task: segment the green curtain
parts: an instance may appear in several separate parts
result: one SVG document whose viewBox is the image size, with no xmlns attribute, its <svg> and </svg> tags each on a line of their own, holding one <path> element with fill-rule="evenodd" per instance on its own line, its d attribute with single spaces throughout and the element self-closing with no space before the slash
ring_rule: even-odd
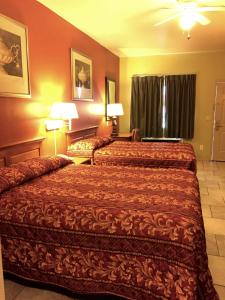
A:
<svg viewBox="0 0 225 300">
<path fill-rule="evenodd" d="M 165 76 L 166 91 L 166 95 L 167 127 L 167 136 L 170 137 L 184 138 L 189 139 L 193 138 L 194 132 L 194 126 L 195 104 L 195 96 L 196 76 L 194 73 L 189 75 L 175 75 Z"/>
<path fill-rule="evenodd" d="M 136 76 L 132 78 L 131 106 L 130 125 L 130 131 L 136 128 L 140 128 L 141 136 L 156 137 L 162 137 L 162 95 L 163 77 L 153 76 Z"/>
</svg>

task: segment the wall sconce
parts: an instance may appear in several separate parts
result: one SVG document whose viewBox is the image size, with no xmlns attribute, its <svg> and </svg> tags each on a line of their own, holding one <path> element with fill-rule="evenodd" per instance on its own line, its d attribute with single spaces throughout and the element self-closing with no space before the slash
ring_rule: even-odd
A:
<svg viewBox="0 0 225 300">
<path fill-rule="evenodd" d="M 69 129 L 70 131 L 72 128 L 72 119 L 76 119 L 79 118 L 75 103 L 66 102 L 62 102 L 60 103 L 54 103 L 51 108 L 50 117 L 50 118 L 54 119 L 67 120 Z"/>
<path fill-rule="evenodd" d="M 111 118 L 112 120 L 112 127 L 113 127 L 111 136 L 117 136 L 118 134 L 117 121 L 117 117 L 120 116 L 124 115 L 123 108 L 122 104 L 120 103 L 117 103 L 113 104 L 108 104 L 107 107 L 107 116 Z"/>
<path fill-rule="evenodd" d="M 49 131 L 54 131 L 54 153 L 56 156 L 57 152 L 57 145 L 56 134 L 56 130 L 62 128 L 63 126 L 63 121 L 61 120 L 54 120 L 48 119 L 45 124 L 46 126 L 46 130 Z"/>
<path fill-rule="evenodd" d="M 56 120 L 48 119 L 45 124 L 46 126 L 46 130 L 49 131 L 55 130 L 59 129 L 63 127 L 63 121 L 61 120 Z"/>
</svg>

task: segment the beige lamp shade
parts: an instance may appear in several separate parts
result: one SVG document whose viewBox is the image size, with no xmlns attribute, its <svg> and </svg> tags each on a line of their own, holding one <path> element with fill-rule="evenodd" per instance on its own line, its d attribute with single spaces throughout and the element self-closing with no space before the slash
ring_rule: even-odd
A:
<svg viewBox="0 0 225 300">
<path fill-rule="evenodd" d="M 59 119 L 68 120 L 75 119 L 79 118 L 75 103 L 65 102 L 61 102 L 57 103 L 54 103 L 51 108 L 50 117 L 51 118 L 55 119 Z"/>
<path fill-rule="evenodd" d="M 108 104 L 107 107 L 107 116 L 111 117 L 115 117 L 124 115 L 123 108 L 122 104 L 120 103 L 117 103 L 113 104 Z"/>
<path fill-rule="evenodd" d="M 59 103 L 54 103 L 51 108 L 50 117 L 50 118 L 62 120 L 68 120 L 68 125 L 70 131 L 72 128 L 72 119 L 76 119 L 79 118 L 75 103 L 65 102 L 57 102 Z"/>
</svg>

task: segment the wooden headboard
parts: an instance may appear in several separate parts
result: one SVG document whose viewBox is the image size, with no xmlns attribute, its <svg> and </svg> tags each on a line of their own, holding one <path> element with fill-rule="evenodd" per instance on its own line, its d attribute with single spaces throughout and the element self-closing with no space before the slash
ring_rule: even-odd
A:
<svg viewBox="0 0 225 300">
<path fill-rule="evenodd" d="M 41 145 L 42 141 L 46 138 L 42 137 L 38 137 L 33 139 L 20 141 L 15 143 L 0 146 L 0 166 L 7 166 L 13 163 L 16 163 L 30 158 L 37 157 L 41 155 Z"/>
<path fill-rule="evenodd" d="M 83 128 L 85 129 L 75 130 L 67 131 L 66 134 L 67 147 L 73 143 L 80 140 L 88 138 L 95 136 L 96 136 L 96 134 L 98 126 L 91 126 L 93 127 Z"/>
</svg>

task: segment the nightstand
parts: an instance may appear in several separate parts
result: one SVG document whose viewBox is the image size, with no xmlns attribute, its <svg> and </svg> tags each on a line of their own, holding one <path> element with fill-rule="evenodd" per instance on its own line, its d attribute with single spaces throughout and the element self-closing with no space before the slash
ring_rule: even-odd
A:
<svg viewBox="0 0 225 300">
<path fill-rule="evenodd" d="M 91 159 L 86 157 L 69 157 L 74 163 L 74 164 L 78 165 L 83 164 L 91 164 Z"/>
<path fill-rule="evenodd" d="M 119 133 L 118 136 L 111 137 L 116 141 L 131 141 L 132 139 L 132 133 Z"/>
</svg>

